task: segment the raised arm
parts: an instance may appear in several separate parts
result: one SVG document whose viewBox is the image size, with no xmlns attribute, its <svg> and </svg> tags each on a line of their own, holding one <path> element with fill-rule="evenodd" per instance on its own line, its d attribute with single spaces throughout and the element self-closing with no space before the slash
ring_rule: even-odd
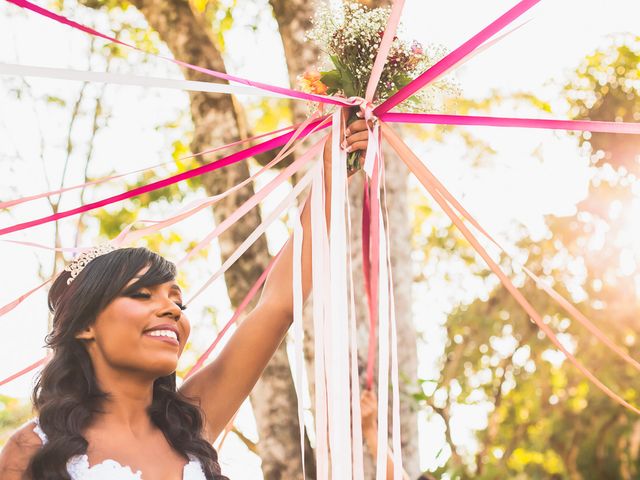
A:
<svg viewBox="0 0 640 480">
<path fill-rule="evenodd" d="M 290 237 L 267 279 L 259 303 L 247 316 L 234 333 L 218 357 L 211 363 L 189 378 L 181 388 L 181 392 L 191 398 L 197 399 L 206 416 L 207 434 L 210 439 L 215 439 L 238 409 L 250 392 L 284 337 L 293 320 L 293 241 Z M 307 201 L 301 215 L 301 222 L 303 230 L 302 263 L 302 281 L 303 299 L 310 293 L 312 276 L 311 221 L 310 208 Z M 350 151 L 365 150 L 367 145 L 367 133 L 365 121 L 359 120 L 349 125 L 344 133 Z M 330 216 L 331 154 L 331 143 L 330 138 L 324 147 L 326 207 L 325 213 L 327 222 Z"/>
</svg>

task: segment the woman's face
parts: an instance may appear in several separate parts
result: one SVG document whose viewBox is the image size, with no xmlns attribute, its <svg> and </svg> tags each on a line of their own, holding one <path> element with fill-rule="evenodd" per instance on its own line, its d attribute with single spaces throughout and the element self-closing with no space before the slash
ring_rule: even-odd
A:
<svg viewBox="0 0 640 480">
<path fill-rule="evenodd" d="M 173 373 L 177 367 L 178 360 L 186 344 L 190 331 L 190 324 L 182 310 L 183 300 L 181 291 L 175 280 L 149 287 L 144 287 L 134 291 L 126 296 L 117 296 L 97 317 L 95 323 L 77 337 L 92 340 L 86 345 L 95 367 L 99 373 L 101 367 L 111 367 L 115 369 L 145 374 L 155 378 Z M 146 268 L 139 272 L 127 285 L 123 291 L 136 282 L 145 272 Z"/>
</svg>

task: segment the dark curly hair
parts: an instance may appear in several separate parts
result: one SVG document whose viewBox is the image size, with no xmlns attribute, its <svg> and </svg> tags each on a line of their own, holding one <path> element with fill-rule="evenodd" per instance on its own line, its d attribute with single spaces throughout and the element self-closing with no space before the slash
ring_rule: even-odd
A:
<svg viewBox="0 0 640 480">
<path fill-rule="evenodd" d="M 71 283 L 67 284 L 70 274 L 64 270 L 54 281 L 48 296 L 49 309 L 53 314 L 53 328 L 45 342 L 52 350 L 52 357 L 40 375 L 33 391 L 33 402 L 39 417 L 39 424 L 49 440 L 32 458 L 29 465 L 29 473 L 34 480 L 71 480 L 66 468 L 67 462 L 72 456 L 86 454 L 89 445 L 82 432 L 91 424 L 94 414 L 101 412 L 102 403 L 109 395 L 99 389 L 90 357 L 82 341 L 75 338 L 76 334 L 91 325 L 102 310 L 124 290 L 127 284 L 143 268 L 150 267 L 127 291 L 156 285 L 175 279 L 176 269 L 174 264 L 145 248 L 123 248 L 101 256 L 91 261 Z M 153 399 L 148 411 L 150 419 L 162 432 L 172 447 L 186 457 L 190 456 L 200 461 L 207 480 L 226 480 L 221 474 L 215 449 L 202 437 L 203 417 L 201 410 L 176 391 L 176 378 L 175 373 L 156 379 L 153 386 Z"/>
</svg>

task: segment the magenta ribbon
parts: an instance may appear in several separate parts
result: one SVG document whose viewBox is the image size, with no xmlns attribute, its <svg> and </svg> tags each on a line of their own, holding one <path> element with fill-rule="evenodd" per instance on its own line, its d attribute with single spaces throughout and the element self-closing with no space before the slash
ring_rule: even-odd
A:
<svg viewBox="0 0 640 480">
<path fill-rule="evenodd" d="M 273 267 L 282 250 L 277 255 L 272 258 L 267 266 L 260 276 L 256 281 L 235 311 L 233 315 L 217 335 L 215 339 L 206 350 L 202 353 L 193 366 L 186 374 L 184 378 L 185 380 L 198 371 L 202 367 L 209 356 L 224 336 L 230 327 L 239 320 L 240 316 L 255 296 L 259 291 Z"/>
<path fill-rule="evenodd" d="M 474 125 L 575 130 L 614 133 L 640 134 L 640 124 L 633 123 L 533 119 L 479 116 L 387 113 L 395 106 L 454 67 L 482 47 L 483 43 L 536 5 L 541 0 L 523 0 L 391 97 L 372 111 L 382 119 L 391 122 L 461 125 Z M 294 133 L 290 132 L 207 165 L 74 209 L 9 227 L 0 230 L 1 235 L 57 220 L 75 214 L 84 212 L 173 184 L 180 181 L 209 172 L 244 159 L 248 157 L 283 145 Z M 167 57 L 155 55 L 176 64 L 217 78 L 241 83 L 290 97 L 344 106 L 354 104 L 353 100 L 335 98 L 311 94 L 251 81 L 194 65 Z M 369 216 L 365 221 L 363 238 L 365 254 L 376 256 L 378 245 L 371 242 L 379 235 L 377 218 L 379 197 L 377 188 L 378 174 L 376 165 L 370 187 L 367 209 Z M 12 3 L 71 27 L 118 44 L 142 51 L 138 48 L 68 19 L 25 0 L 6 0 Z M 376 269 L 364 267 L 370 308 L 376 304 L 378 273 Z M 6 379 L 0 381 L 2 385 L 36 368 L 46 362 L 44 358 Z M 600 388 L 614 399 L 622 400 L 598 381 L 589 371 L 582 371 Z M 302 136 L 306 136 L 321 120 L 307 126 Z M 622 401 L 620 403 L 637 412 L 635 408 Z M 369 258 L 371 267 L 378 264 Z M 377 63 L 384 64 L 382 59 Z"/>
<path fill-rule="evenodd" d="M 523 0 L 471 38 L 446 56 L 418 77 L 396 93 L 376 108 L 373 112 L 378 116 L 383 113 L 387 112 L 400 103 L 437 78 L 460 62 L 483 44 L 487 40 L 506 27 L 542 0 Z"/>
<path fill-rule="evenodd" d="M 289 132 L 213 162 L 173 176 L 94 202 L 72 209 L 58 212 L 54 214 L 0 229 L 0 235 L 4 235 L 61 219 L 73 215 L 89 211 L 120 201 L 149 192 L 222 168 L 250 157 L 276 148 L 284 144 L 296 133 Z M 319 119 L 309 124 L 300 135 L 302 139 L 324 119 Z M 317 128 L 322 129 L 326 128 L 328 124 Z"/>
<path fill-rule="evenodd" d="M 48 197 L 90 186 L 101 184 L 105 182 L 148 171 L 164 166 L 175 165 L 177 161 L 167 161 L 144 168 L 104 177 L 88 182 L 50 191 L 23 197 L 11 200 L 0 202 L 0 209 L 4 209 L 12 207 L 39 199 Z M 188 155 L 180 158 L 180 162 L 186 160 L 202 155 L 206 155 L 235 146 L 287 131 L 291 131 L 296 129 L 298 125 L 286 127 L 281 129 L 247 138 L 228 144 Z"/>
<path fill-rule="evenodd" d="M 380 119 L 387 122 L 425 124 L 504 127 L 525 128 L 584 131 L 608 133 L 633 134 L 640 134 L 640 123 L 578 120 L 561 120 L 530 118 L 506 117 L 429 114 L 421 114 L 389 112 L 381 115 Z"/>
</svg>

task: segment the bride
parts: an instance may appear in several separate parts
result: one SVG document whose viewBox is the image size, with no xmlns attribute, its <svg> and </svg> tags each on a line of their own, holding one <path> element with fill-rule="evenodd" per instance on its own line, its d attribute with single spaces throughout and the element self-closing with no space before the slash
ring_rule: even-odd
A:
<svg viewBox="0 0 640 480">
<path fill-rule="evenodd" d="M 292 323 L 292 265 L 293 247 L 291 238 L 268 278 L 258 304 L 240 325 L 217 358 L 188 379 L 177 390 L 175 370 L 190 333 L 190 323 L 185 315 L 181 290 L 175 280 L 176 268 L 171 262 L 144 248 L 94 249 L 73 262 L 55 279 L 47 299 L 53 315 L 53 328 L 46 340 L 52 354 L 34 389 L 33 400 L 37 418 L 14 433 L 0 454 L 0 479 L 5 480 L 225 480 L 212 444 L 248 395 Z M 308 296 L 311 280 L 310 212 L 306 207 L 302 213 L 303 239 L 303 294 Z M 350 151 L 366 150 L 368 136 L 364 120 L 356 120 L 345 132 L 344 146 Z M 326 185 L 330 185 L 330 144 L 328 140 L 324 152 Z"/>
</svg>

